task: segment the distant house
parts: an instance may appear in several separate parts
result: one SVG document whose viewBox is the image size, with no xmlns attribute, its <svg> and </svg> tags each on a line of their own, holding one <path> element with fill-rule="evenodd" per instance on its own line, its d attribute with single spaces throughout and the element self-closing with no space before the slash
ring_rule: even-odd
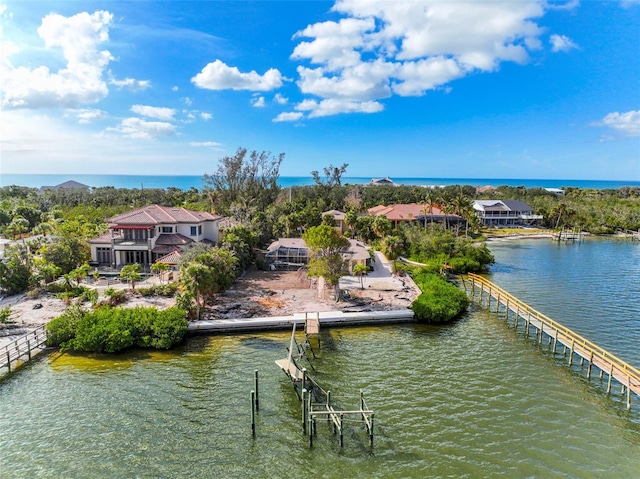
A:
<svg viewBox="0 0 640 479">
<path fill-rule="evenodd" d="M 397 184 L 389 177 L 385 177 L 387 178 L 372 178 L 369 184 L 367 185 L 374 186 L 397 186 Z"/>
<path fill-rule="evenodd" d="M 460 216 L 452 214 L 445 214 L 438 206 L 434 205 L 411 203 L 413 204 L 395 204 L 387 206 L 381 205 L 366 210 L 370 216 L 384 216 L 392 222 L 395 228 L 402 222 L 417 222 L 424 224 L 434 222 L 444 222 L 446 217 L 447 222 L 455 223 L 465 221 Z"/>
<path fill-rule="evenodd" d="M 92 262 L 99 265 L 109 265 L 116 268 L 123 265 L 137 263 L 148 267 L 159 259 L 180 251 L 189 245 L 198 242 L 213 244 L 217 243 L 219 234 L 218 223 L 221 217 L 207 212 L 192 211 L 183 208 L 167 207 L 154 204 L 133 210 L 108 219 L 109 232 L 101 236 L 90 240 Z M 174 262 L 176 256 L 169 256 Z"/>
<path fill-rule="evenodd" d="M 334 228 L 338 231 L 342 233 L 348 229 L 345 224 L 345 220 L 346 214 L 338 210 L 330 210 L 322 213 L 322 218 L 326 215 L 332 215 L 334 222 Z"/>
<path fill-rule="evenodd" d="M 302 238 L 281 238 L 272 243 L 268 248 L 265 256 L 267 267 L 272 270 L 296 270 L 307 266 L 310 258 L 310 252 L 305 242 Z M 371 256 L 367 247 L 361 242 L 353 239 L 349 239 L 349 246 L 342 254 L 343 258 L 347 263 L 350 272 L 356 264 L 363 264 L 370 267 L 371 261 Z"/>
<path fill-rule="evenodd" d="M 485 226 L 506 226 L 528 224 L 543 219 L 543 215 L 535 215 L 532 208 L 524 202 L 519 200 L 474 200 L 473 207 L 477 215 Z"/>
<path fill-rule="evenodd" d="M 565 193 L 563 189 L 557 188 L 543 188 L 548 192 L 549 192 L 553 193 L 557 195 L 562 195 Z"/>
<path fill-rule="evenodd" d="M 91 188 L 88 186 L 73 180 L 70 180 L 65 182 L 58 185 L 52 186 L 41 186 L 39 192 L 42 193 L 49 190 L 55 191 L 60 189 L 79 190 L 88 190 Z"/>
</svg>

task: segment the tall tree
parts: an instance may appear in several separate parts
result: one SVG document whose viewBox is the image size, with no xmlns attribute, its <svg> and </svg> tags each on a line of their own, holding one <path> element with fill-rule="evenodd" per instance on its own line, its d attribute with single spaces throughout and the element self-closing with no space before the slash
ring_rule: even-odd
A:
<svg viewBox="0 0 640 479">
<path fill-rule="evenodd" d="M 284 158 L 284 153 L 274 156 L 269 152 L 259 152 L 255 150 L 250 152 L 245 148 L 239 148 L 233 156 L 226 156 L 221 159 L 217 168 L 213 174 L 205 174 L 203 178 L 204 188 L 213 206 L 216 205 L 220 212 L 227 214 L 231 205 L 238 202 L 243 198 L 247 202 L 253 199 L 256 210 L 263 210 L 277 198 L 280 189 L 278 185 L 279 174 L 279 168 Z M 215 196 L 217 201 L 212 200 Z"/>
<path fill-rule="evenodd" d="M 223 248 L 213 247 L 195 256 L 188 262 L 182 265 L 180 277 L 180 287 L 188 302 L 194 301 L 196 306 L 196 319 L 200 318 L 201 311 L 205 306 L 208 300 L 216 294 L 229 288 L 235 278 L 235 271 L 237 259 L 233 253 Z"/>
<path fill-rule="evenodd" d="M 339 300 L 339 278 L 344 275 L 344 261 L 342 254 L 349 247 L 349 241 L 332 227 L 325 225 L 320 225 L 309 228 L 303 235 L 306 245 L 309 247 L 311 255 L 309 266 L 309 276 L 323 277 L 326 282 L 334 288 L 336 301 Z"/>
</svg>

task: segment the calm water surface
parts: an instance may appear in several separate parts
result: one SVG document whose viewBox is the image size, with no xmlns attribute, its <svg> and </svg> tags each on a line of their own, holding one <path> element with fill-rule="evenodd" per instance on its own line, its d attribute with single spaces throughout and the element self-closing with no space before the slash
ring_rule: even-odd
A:
<svg viewBox="0 0 640 479">
<path fill-rule="evenodd" d="M 160 353 L 136 353 L 107 359 L 55 354 L 41 358 L 0 385 L 0 476 L 11 478 L 100 478 L 367 477 L 505 477 L 576 478 L 635 477 L 640 469 L 640 399 L 633 397 L 635 409 L 627 413 L 618 389 L 608 398 L 599 379 L 586 380 L 578 365 L 569 370 L 564 359 L 532 344 L 494 315 L 475 308 L 462 320 L 448 327 L 412 326 L 324 330 L 315 378 L 331 392 L 339 408 L 352 409 L 358 405 L 358 391 L 363 388 L 369 406 L 376 411 L 375 447 L 371 450 L 361 425 L 349 424 L 343 449 L 322 420 L 312 450 L 301 432 L 299 403 L 288 381 L 273 362 L 285 356 L 289 335 L 285 333 L 191 338 L 181 349 Z M 600 343 L 637 365 L 638 303 L 637 278 L 616 268 L 612 289 L 592 266 L 589 274 L 573 281 L 574 269 L 558 265 L 556 274 L 548 266 L 575 256 L 577 265 L 608 254 L 622 262 L 638 261 L 640 244 L 596 242 L 561 248 L 541 241 L 491 245 L 498 259 L 491 278 L 537 308 Z M 256 439 L 250 436 L 249 399 L 254 369 L 260 370 L 261 387 Z M 596 304 L 606 302 L 607 315 L 591 314 Z M 582 299 L 596 295 L 601 300 L 583 306 Z M 629 294 L 622 302 L 614 293 L 616 288 Z M 619 330 L 620 343 L 611 330 Z M 562 308 L 559 298 L 570 304 Z"/>
</svg>

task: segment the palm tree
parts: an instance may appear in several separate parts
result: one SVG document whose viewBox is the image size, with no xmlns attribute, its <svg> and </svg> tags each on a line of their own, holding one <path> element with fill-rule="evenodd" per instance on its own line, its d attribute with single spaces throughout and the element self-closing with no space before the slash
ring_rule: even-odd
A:
<svg viewBox="0 0 640 479">
<path fill-rule="evenodd" d="M 359 263 L 354 266 L 353 270 L 353 274 L 359 277 L 360 282 L 361 286 L 361 289 L 364 289 L 364 275 L 368 274 L 368 267 L 361 263 Z"/>
</svg>

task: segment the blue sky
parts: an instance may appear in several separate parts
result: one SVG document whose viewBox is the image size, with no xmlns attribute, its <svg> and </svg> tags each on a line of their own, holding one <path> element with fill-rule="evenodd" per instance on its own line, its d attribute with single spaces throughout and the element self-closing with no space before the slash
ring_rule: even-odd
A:
<svg viewBox="0 0 640 479">
<path fill-rule="evenodd" d="M 282 176 L 305 176 L 328 165 L 348 163 L 347 176 L 640 180 L 640 1 L 380 1 L 376 0 L 312 1 L 0 1 L 0 173 L 128 174 L 135 175 L 197 175 L 214 172 L 219 159 L 241 147 L 285 154 Z"/>
</svg>

